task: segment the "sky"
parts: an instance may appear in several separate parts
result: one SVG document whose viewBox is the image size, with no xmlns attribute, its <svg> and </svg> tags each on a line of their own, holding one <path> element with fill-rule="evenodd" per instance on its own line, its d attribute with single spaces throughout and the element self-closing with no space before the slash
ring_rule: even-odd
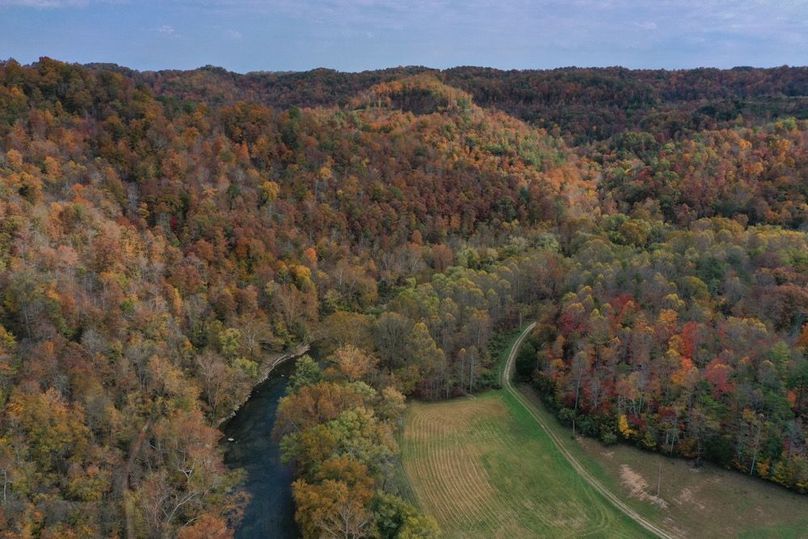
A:
<svg viewBox="0 0 808 539">
<path fill-rule="evenodd" d="M 141 70 L 188 69 L 212 64 L 234 71 L 298 71 L 324 67 L 350 72 L 411 64 L 440 68 L 470 65 L 511 69 L 622 65 L 633 68 L 667 68 L 808 65 L 808 0 L 275 0 L 0 0 L 0 59 L 13 58 L 25 64 L 44 56 L 71 62 L 111 62 Z"/>
</svg>

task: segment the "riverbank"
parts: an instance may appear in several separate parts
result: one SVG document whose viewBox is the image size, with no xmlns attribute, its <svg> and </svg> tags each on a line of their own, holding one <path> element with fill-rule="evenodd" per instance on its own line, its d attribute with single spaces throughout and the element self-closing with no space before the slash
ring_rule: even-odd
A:
<svg viewBox="0 0 808 539">
<path fill-rule="evenodd" d="M 230 413 L 214 422 L 220 428 L 228 421 L 233 418 L 252 397 L 257 388 L 266 382 L 272 372 L 280 365 L 292 359 L 296 359 L 307 353 L 311 348 L 310 343 L 301 343 L 294 348 L 281 354 L 276 355 L 269 358 L 260 366 L 259 373 L 255 383 L 247 394 L 243 398 L 239 399 L 238 404 L 232 409 Z"/>
<path fill-rule="evenodd" d="M 243 469 L 246 475 L 241 488 L 251 497 L 236 531 L 236 538 L 271 537 L 281 539 L 297 537 L 297 529 L 294 520 L 294 507 L 291 489 L 293 477 L 292 470 L 281 462 L 280 447 L 271 437 L 279 400 L 284 396 L 290 375 L 294 372 L 294 362 L 284 361 L 279 363 L 268 372 L 266 380 L 254 388 L 249 400 L 242 405 L 239 410 L 223 427 L 224 437 L 225 463 L 228 467 Z"/>
</svg>

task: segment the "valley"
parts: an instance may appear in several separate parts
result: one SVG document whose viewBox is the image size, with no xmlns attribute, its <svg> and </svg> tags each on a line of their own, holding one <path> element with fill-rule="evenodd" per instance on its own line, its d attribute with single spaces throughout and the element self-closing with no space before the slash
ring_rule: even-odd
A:
<svg viewBox="0 0 808 539">
<path fill-rule="evenodd" d="M 362 72 L 234 73 L 218 68 L 142 72 L 111 64 L 74 64 L 45 57 L 30 64 L 0 62 L 0 538 L 107 537 L 205 539 L 275 536 L 382 538 L 581 536 L 800 535 L 808 490 L 808 312 L 808 67 L 658 71 L 608 68 L 508 71 L 468 67 L 442 70 L 414 67 Z M 317 354 L 303 356 L 265 377 L 279 357 L 310 345 Z"/>
</svg>

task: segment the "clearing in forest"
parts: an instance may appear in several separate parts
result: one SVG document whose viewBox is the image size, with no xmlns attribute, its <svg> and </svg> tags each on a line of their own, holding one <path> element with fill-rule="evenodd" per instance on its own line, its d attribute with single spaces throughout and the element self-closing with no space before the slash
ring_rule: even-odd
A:
<svg viewBox="0 0 808 539">
<path fill-rule="evenodd" d="M 412 403 L 408 410 L 402 444 L 403 465 L 421 509 L 437 518 L 446 537 L 500 537 L 509 539 L 540 536 L 567 537 L 643 537 L 648 535 L 627 517 L 618 511 L 582 480 L 524 409 L 505 391 L 492 391 L 477 397 L 438 403 Z"/>
<path fill-rule="evenodd" d="M 622 497 L 643 516 L 672 530 L 681 537 L 733 537 L 793 539 L 808 538 L 808 496 L 798 494 L 772 483 L 731 470 L 725 470 L 709 464 L 696 468 L 688 460 L 666 457 L 625 445 L 605 446 L 593 439 L 579 438 L 577 454 L 589 469 L 597 469 L 605 484 Z M 657 484 L 661 491 L 657 497 Z"/>
<path fill-rule="evenodd" d="M 574 441 L 570 438 L 571 431 L 562 425 L 545 409 L 532 389 L 521 385 L 518 390 L 531 404 L 546 426 L 567 442 L 566 447 L 581 464 L 607 488 L 648 521 L 663 527 L 675 537 L 721 538 L 726 537 L 796 539 L 808 539 L 808 496 L 798 494 L 772 483 L 731 470 L 725 470 L 707 463 L 697 468 L 689 461 L 679 458 L 671 458 L 623 444 L 605 446 L 595 439 L 579 437 Z"/>
</svg>

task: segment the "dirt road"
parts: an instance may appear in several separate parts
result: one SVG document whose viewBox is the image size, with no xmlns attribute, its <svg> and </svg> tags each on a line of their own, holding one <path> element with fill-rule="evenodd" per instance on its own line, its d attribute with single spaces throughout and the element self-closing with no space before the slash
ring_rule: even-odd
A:
<svg viewBox="0 0 808 539">
<path fill-rule="evenodd" d="M 526 328 L 514 343 L 502 372 L 502 386 L 507 391 L 521 404 L 534 420 L 540 429 L 544 431 L 558 449 L 579 475 L 594 489 L 610 502 L 613 506 L 646 530 L 655 536 L 666 539 L 675 539 L 673 535 L 652 523 L 643 517 L 625 503 L 616 495 L 609 490 L 585 469 L 583 465 L 570 453 L 565 444 L 545 423 L 541 417 L 536 411 L 534 405 L 521 394 L 513 385 L 511 381 L 511 375 L 519 348 L 526 337 L 534 327 L 535 322 Z"/>
</svg>

